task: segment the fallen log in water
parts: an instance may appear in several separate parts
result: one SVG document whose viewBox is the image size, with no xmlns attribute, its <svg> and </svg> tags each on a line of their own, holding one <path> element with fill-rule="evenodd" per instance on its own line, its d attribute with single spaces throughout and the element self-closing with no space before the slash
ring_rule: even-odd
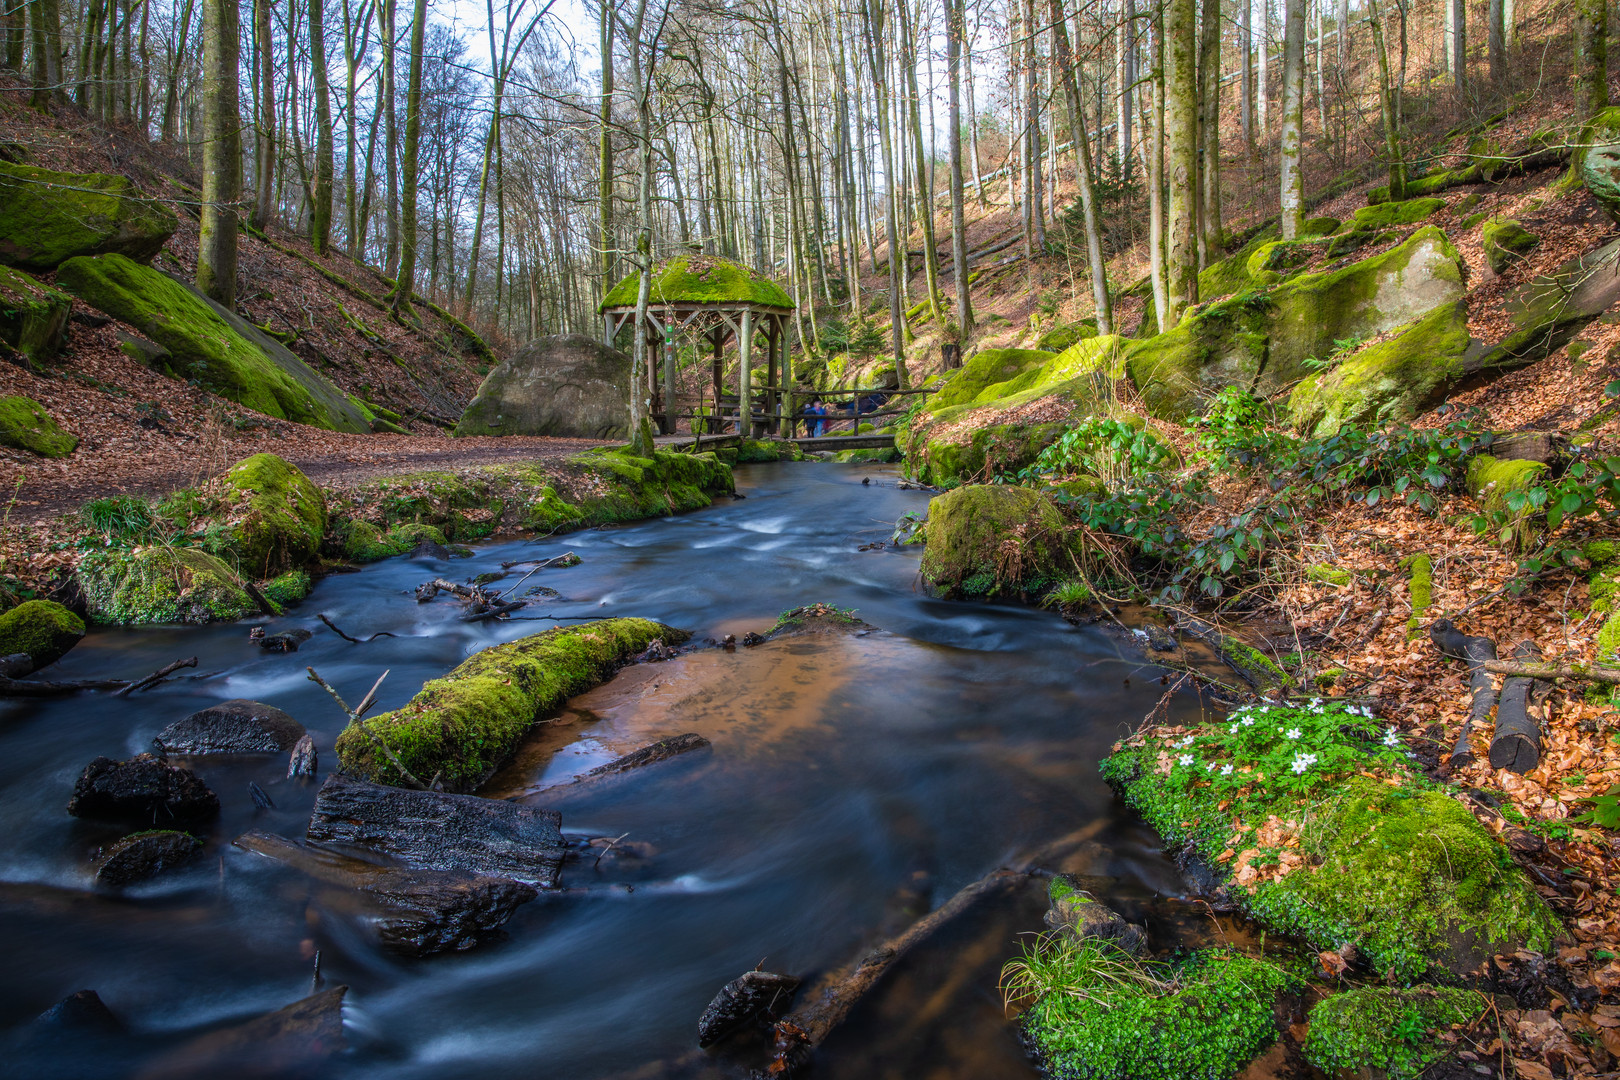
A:
<svg viewBox="0 0 1620 1080">
<path fill-rule="evenodd" d="M 563 797 L 588 789 L 594 790 L 596 785 L 635 769 L 658 763 L 711 745 L 708 739 L 695 733 L 687 733 L 655 742 L 577 776 L 568 782 L 511 797 L 514 802 Z"/>
<path fill-rule="evenodd" d="M 1464 723 L 1450 757 L 1453 767 L 1472 763 L 1475 759 L 1471 741 L 1472 731 L 1487 724 L 1496 700 L 1494 679 L 1485 664 L 1496 659 L 1496 646 L 1490 639 L 1462 634 L 1448 619 L 1440 618 L 1431 625 L 1430 634 L 1431 640 L 1443 655 L 1468 662 L 1472 700 L 1469 717 Z"/>
<path fill-rule="evenodd" d="M 1532 691 L 1547 685 L 1525 676 L 1512 676 L 1504 682 L 1497 711 L 1495 732 L 1489 748 L 1489 760 L 1492 768 L 1509 770 L 1522 775 L 1539 764 L 1542 729 L 1531 701 Z M 1514 660 L 1521 662 L 1540 660 L 1541 653 L 1533 641 L 1523 641 L 1514 649 Z"/>
<path fill-rule="evenodd" d="M 473 796 L 393 788 L 335 774 L 328 777 L 319 792 L 306 834 L 314 842 L 349 845 L 391 856 L 413 867 L 440 870 L 457 870 L 509 878 L 547 889 L 556 887 L 565 849 L 558 812 Z"/>
<path fill-rule="evenodd" d="M 0 677 L 0 697 L 38 697 L 57 696 L 87 690 L 121 689 L 131 684 L 128 680 L 106 679 L 94 679 L 52 682 L 13 679 L 8 677 Z"/>
<path fill-rule="evenodd" d="M 137 1073 L 139 1080 L 189 1080 L 200 1077 L 231 1077 L 235 1080 L 264 1080 L 312 1074 L 345 1048 L 341 1008 L 347 987 L 340 986 L 313 995 L 277 1011 L 197 1037 L 155 1060 Z"/>
</svg>

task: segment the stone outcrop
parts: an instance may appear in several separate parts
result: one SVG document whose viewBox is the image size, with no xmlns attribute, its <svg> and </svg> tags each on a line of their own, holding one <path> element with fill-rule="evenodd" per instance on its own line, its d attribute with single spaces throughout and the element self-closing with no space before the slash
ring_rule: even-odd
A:
<svg viewBox="0 0 1620 1080">
<path fill-rule="evenodd" d="M 126 176 L 65 173 L 0 161 L 0 263 L 35 271 L 51 271 L 70 258 L 115 253 L 145 263 L 160 250 L 179 225 L 174 213 L 162 204 L 143 195 Z"/>
<path fill-rule="evenodd" d="M 38 402 L 25 396 L 0 397 L 0 444 L 23 450 L 48 458 L 61 458 L 71 453 L 78 445 L 78 438 L 63 430 Z"/>
<path fill-rule="evenodd" d="M 569 436 L 609 440 L 627 438 L 631 357 L 587 336 L 570 334 L 545 337 L 529 342 L 490 371 L 456 428 L 455 435 L 512 435 Z"/>
</svg>

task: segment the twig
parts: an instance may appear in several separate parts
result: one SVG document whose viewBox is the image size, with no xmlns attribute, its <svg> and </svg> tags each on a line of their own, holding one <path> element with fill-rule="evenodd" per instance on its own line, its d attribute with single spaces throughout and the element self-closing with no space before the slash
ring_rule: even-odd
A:
<svg viewBox="0 0 1620 1080">
<path fill-rule="evenodd" d="M 338 635 L 347 641 L 357 644 L 370 642 L 379 637 L 396 637 L 392 633 L 384 631 L 375 633 L 363 641 L 347 634 L 340 628 L 326 615 L 323 613 L 316 616 Z"/>
<path fill-rule="evenodd" d="M 627 832 L 615 838 L 606 845 L 598 855 L 593 864 L 593 870 L 597 867 L 604 856 L 620 841 L 630 834 Z"/>
<path fill-rule="evenodd" d="M 375 702 L 376 693 L 390 670 L 385 670 L 362 701 L 359 709 L 350 709 L 336 690 L 311 667 L 306 666 L 308 677 L 326 690 L 349 717 L 351 721 L 389 760 L 398 770 L 409 786 L 417 790 L 429 790 L 403 763 L 386 743 L 363 722 L 363 715 Z"/>
<path fill-rule="evenodd" d="M 196 667 L 198 663 L 198 658 L 194 656 L 189 658 L 171 663 L 141 680 L 130 684 L 118 691 L 114 696 L 125 697 L 135 691 L 144 689 L 156 683 L 177 670 L 184 668 Z"/>
</svg>

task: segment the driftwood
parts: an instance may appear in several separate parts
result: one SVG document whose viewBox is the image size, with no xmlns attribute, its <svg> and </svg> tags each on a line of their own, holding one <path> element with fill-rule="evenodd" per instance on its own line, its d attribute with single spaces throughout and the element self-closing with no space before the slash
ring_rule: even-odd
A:
<svg viewBox="0 0 1620 1080">
<path fill-rule="evenodd" d="M 510 797 L 511 801 L 528 801 L 540 797 L 554 798 L 568 795 L 621 775 L 629 771 L 661 762 L 711 745 L 709 740 L 695 733 L 687 733 L 655 742 L 577 776 L 570 782 Z"/>
<path fill-rule="evenodd" d="M 1489 672 L 1513 676 L 1524 676 L 1540 680 L 1571 679 L 1588 681 L 1612 685 L 1620 684 L 1620 669 L 1590 665 L 1565 665 L 1494 660 L 1481 665 Z"/>
<path fill-rule="evenodd" d="M 525 607 L 528 601 L 509 601 L 499 600 L 481 609 L 475 609 L 461 615 L 459 619 L 464 622 L 475 622 L 503 616 L 515 610 Z"/>
<path fill-rule="evenodd" d="M 46 681 L 29 681 L 0 677 L 0 697 L 40 697 L 57 696 L 85 690 L 118 690 L 130 685 L 129 680 L 107 679 L 94 679 L 52 682 Z"/>
<path fill-rule="evenodd" d="M 440 592 L 448 592 L 462 599 L 468 608 L 460 617 L 461 621 L 472 622 L 501 617 L 527 605 L 527 600 L 507 601 L 502 593 L 475 586 L 457 584 L 441 578 L 436 578 L 416 588 L 417 603 L 432 601 Z"/>
<path fill-rule="evenodd" d="M 1531 706 L 1532 690 L 1546 685 L 1526 676 L 1512 676 L 1504 682 L 1497 711 L 1495 734 L 1490 744 L 1489 757 L 1491 766 L 1496 769 L 1507 769 L 1523 775 L 1539 763 L 1542 732 L 1540 723 Z M 1532 661 L 1540 658 L 1540 652 L 1533 641 L 1523 641 L 1514 649 L 1514 659 L 1518 661 Z"/>
<path fill-rule="evenodd" d="M 328 616 L 323 613 L 317 616 L 321 621 L 343 639 L 356 644 L 367 643 L 381 637 L 394 637 L 395 635 L 389 632 L 376 632 L 363 641 L 347 634 L 332 621 Z"/>
<path fill-rule="evenodd" d="M 1471 764 L 1475 759 L 1470 738 L 1475 727 L 1483 727 L 1488 721 L 1496 700 L 1496 691 L 1491 672 L 1485 665 L 1496 658 L 1496 646 L 1490 639 L 1462 634 L 1447 618 L 1436 619 L 1430 629 L 1431 640 L 1443 655 L 1466 661 L 1469 667 L 1469 678 L 1472 701 L 1469 718 L 1464 723 L 1450 757 L 1452 766 Z"/>
<path fill-rule="evenodd" d="M 196 656 L 173 662 L 137 682 L 131 683 L 118 691 L 114 696 L 121 697 L 127 696 L 135 691 L 144 689 L 155 684 L 175 671 L 184 668 L 196 667 L 199 662 Z"/>
</svg>

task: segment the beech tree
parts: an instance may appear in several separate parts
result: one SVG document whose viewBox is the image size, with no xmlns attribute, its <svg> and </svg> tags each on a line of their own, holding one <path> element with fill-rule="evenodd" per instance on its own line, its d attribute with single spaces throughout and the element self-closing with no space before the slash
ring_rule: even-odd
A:
<svg viewBox="0 0 1620 1080">
<path fill-rule="evenodd" d="M 240 32 L 239 9 L 236 0 L 204 0 L 204 80 L 202 93 L 203 127 L 203 173 L 196 284 L 203 293 L 229 310 L 235 309 L 237 265 L 237 207 L 242 188 L 239 100 L 239 62 Z"/>
</svg>

